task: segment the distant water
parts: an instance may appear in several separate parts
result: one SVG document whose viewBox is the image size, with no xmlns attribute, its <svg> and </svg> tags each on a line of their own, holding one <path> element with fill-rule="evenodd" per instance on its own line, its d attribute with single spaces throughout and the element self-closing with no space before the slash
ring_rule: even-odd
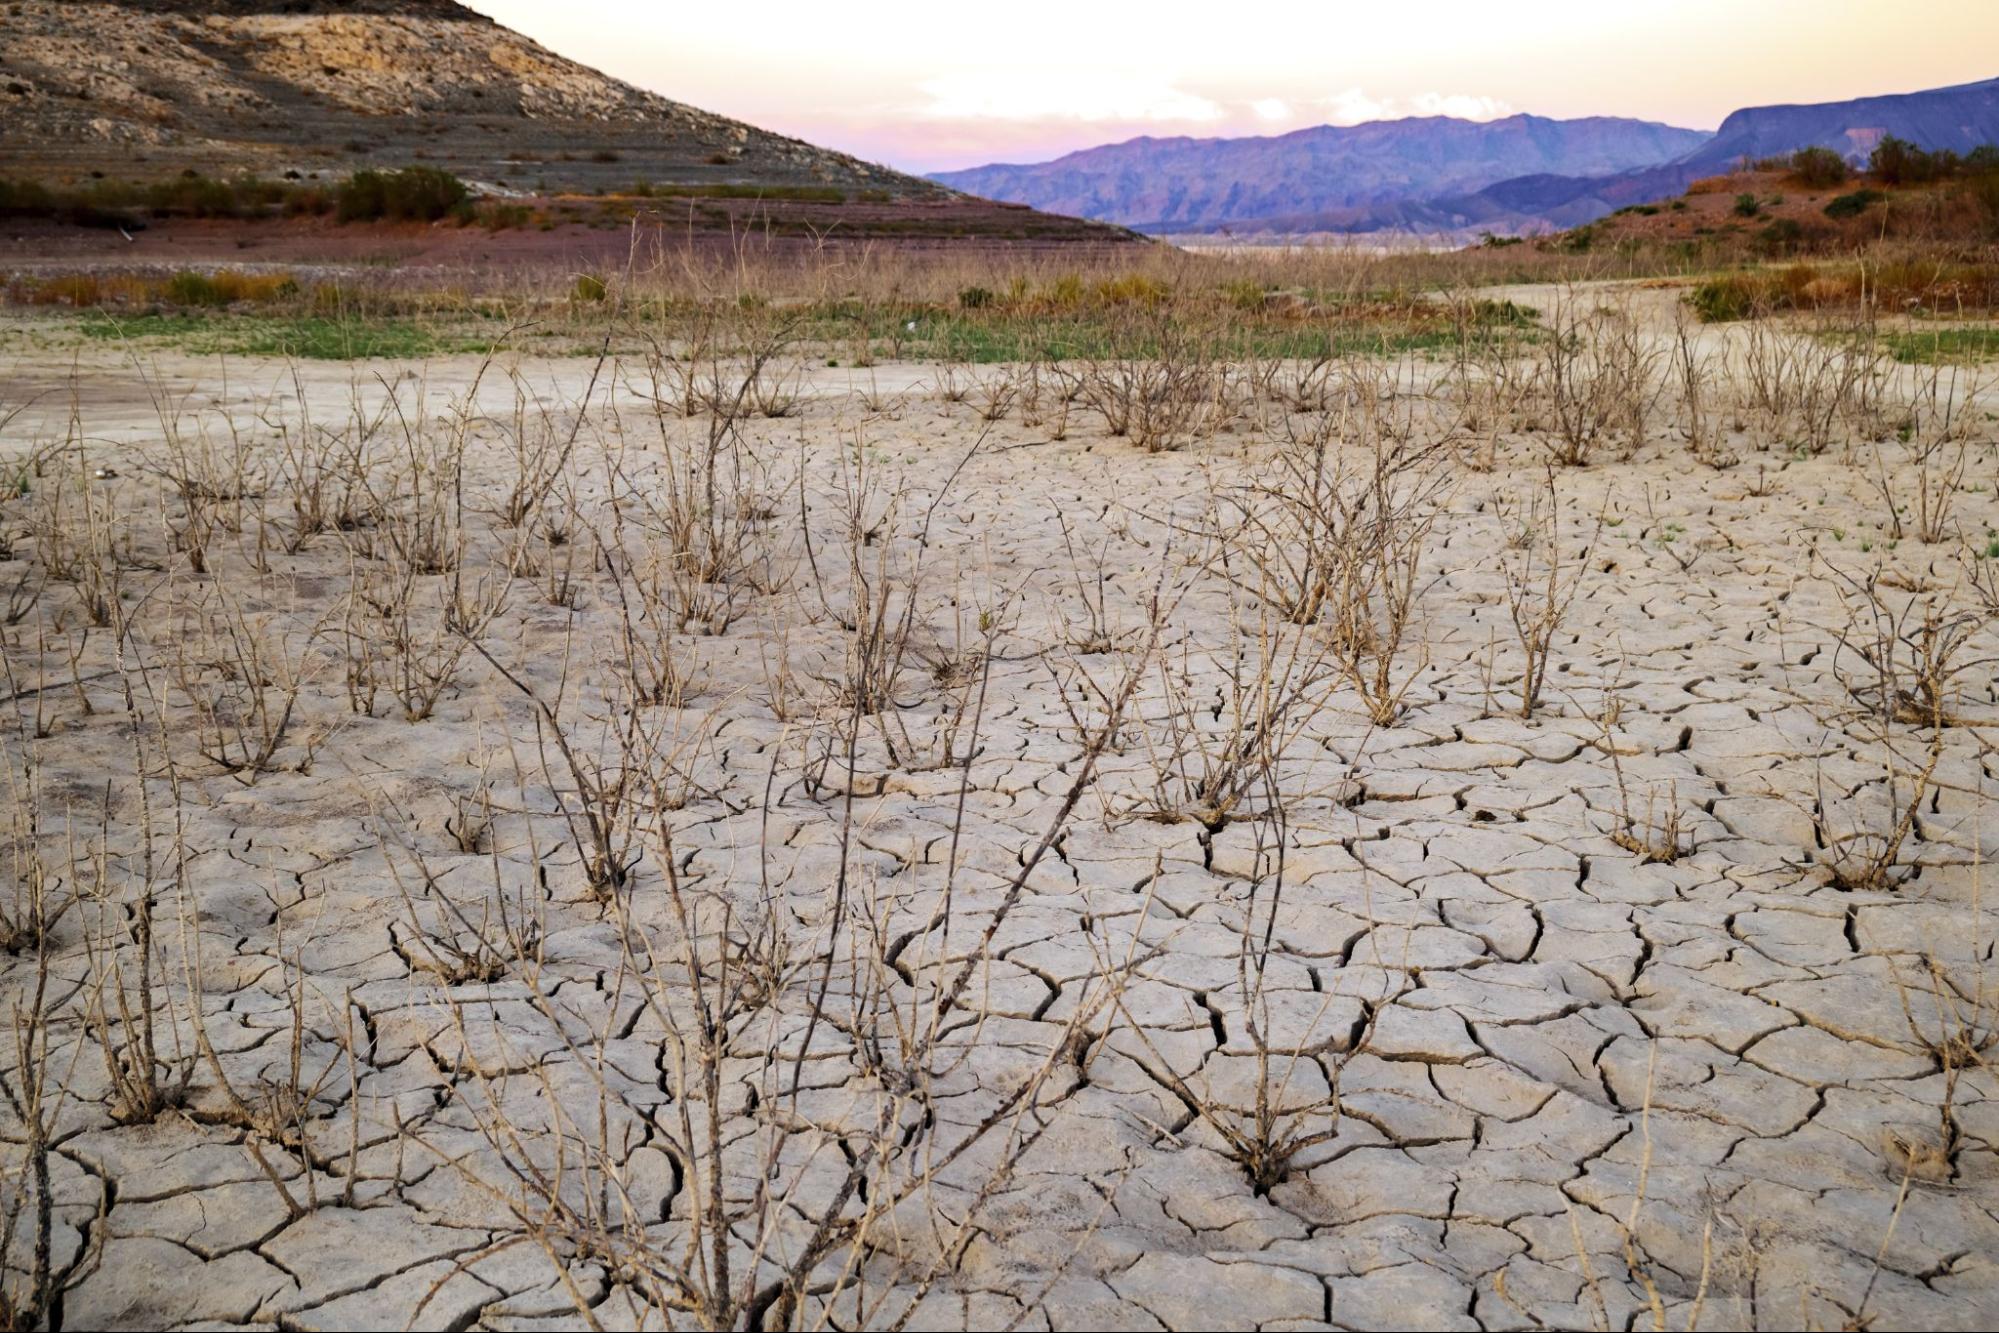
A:
<svg viewBox="0 0 1999 1333">
<path fill-rule="evenodd" d="M 1158 236 L 1154 237 L 1191 253 L 1265 255 L 1275 252 L 1320 252 L 1335 251 L 1368 257 L 1415 253 L 1446 253 L 1462 249 L 1475 242 L 1461 238 L 1408 235 L 1386 240 L 1376 233 L 1364 240 L 1353 236 L 1328 234 L 1321 236 L 1254 241 L 1235 238 L 1220 240 L 1205 236 Z"/>
</svg>

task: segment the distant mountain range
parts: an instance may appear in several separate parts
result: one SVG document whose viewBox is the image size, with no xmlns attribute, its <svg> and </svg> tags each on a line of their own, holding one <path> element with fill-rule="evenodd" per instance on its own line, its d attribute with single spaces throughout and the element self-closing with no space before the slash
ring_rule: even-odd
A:
<svg viewBox="0 0 1999 1333">
<path fill-rule="evenodd" d="M 1530 174 L 1600 175 L 1653 165 L 1697 148 L 1709 135 L 1648 122 L 1604 117 L 1569 120 L 1517 115 L 1485 123 L 1439 116 L 1303 129 L 1283 136 L 1223 139 L 1143 138 L 1073 153 L 1049 163 L 1025 166 L 997 165 L 939 174 L 932 179 L 969 193 L 1122 224 L 1153 232 L 1204 231 L 1283 218 L 1322 218 L 1335 227 L 1391 214 L 1399 204 L 1472 191 L 1502 180 Z"/>
<path fill-rule="evenodd" d="M 1677 194 L 1695 179 L 1728 171 L 1740 161 L 1823 145 L 1859 161 L 1888 134 L 1931 148 L 1967 149 L 1999 140 L 1999 79 L 1921 92 L 1819 104 L 1758 107 L 1735 111 L 1712 133 L 1606 116 L 1561 121 L 1522 114 L 1486 123 L 1436 116 L 1308 129 L 1281 136 L 1230 139 L 1144 138 L 1082 151 L 1036 165 L 995 165 L 937 174 L 933 180 L 970 193 L 1161 233 L 1265 234 L 1534 232 L 1580 225 L 1623 206 Z"/>
</svg>

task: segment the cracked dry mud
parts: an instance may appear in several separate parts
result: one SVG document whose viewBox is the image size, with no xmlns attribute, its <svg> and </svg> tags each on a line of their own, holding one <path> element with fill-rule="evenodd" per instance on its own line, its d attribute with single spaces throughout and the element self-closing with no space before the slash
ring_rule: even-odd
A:
<svg viewBox="0 0 1999 1333">
<path fill-rule="evenodd" d="M 1557 477 L 1566 533 L 1606 517 L 1533 718 L 1521 720 L 1499 505 L 1542 484 L 1537 451 L 1515 440 L 1491 474 L 1457 468 L 1429 543 L 1409 666 L 1429 656 L 1398 720 L 1374 727 L 1342 686 L 1285 747 L 1273 782 L 1217 827 L 1151 810 L 1175 696 L 1218 726 L 1250 602 L 1201 561 L 1210 498 L 1272 447 L 1251 425 L 1153 457 L 1081 420 L 1062 442 L 1010 419 L 989 432 L 921 366 L 814 372 L 799 414 L 744 428 L 775 479 L 761 532 L 789 586 L 744 594 L 726 633 L 674 635 L 687 683 L 678 706 L 642 705 L 677 794 L 637 821 L 631 874 L 609 897 L 586 882 L 575 784 L 515 675 L 601 756 L 618 729 L 618 597 L 584 534 L 610 538 L 608 456 L 651 486 L 659 436 L 628 366 L 595 390 L 561 488 L 574 494 L 574 596 L 547 593 L 563 549 L 545 544 L 424 721 L 349 705 L 343 605 L 369 561 L 337 530 L 285 552 L 275 429 L 301 420 L 288 370 L 162 361 L 183 434 L 259 458 L 267 520 L 214 539 L 205 576 L 165 544 L 181 504 L 157 472 L 164 434 L 136 370 L 107 355 L 79 370 L 84 473 L 131 521 L 124 647 L 57 580 L 5 635 L 15 813 L 32 763 L 38 847 L 84 901 L 50 928 L 48 1059 L 68 1095 L 51 1113 L 52 1262 L 80 1275 L 58 1311 L 66 1326 L 557 1327 L 698 1322 L 648 1309 L 646 1281 L 556 1230 L 528 1177 L 566 1144 L 564 1191 L 597 1199 L 679 1261 L 706 1162 L 679 1154 L 709 1095 L 682 1069 L 694 1013 L 663 853 L 703 938 L 792 950 L 734 1034 L 715 1081 L 740 1275 L 758 1206 L 780 1215 L 763 1262 L 774 1272 L 893 1100 L 896 1136 L 935 1173 L 803 1296 L 800 1322 L 1083 1328 L 1672 1327 L 1990 1327 L 1999 1317 L 1999 1111 L 1979 1049 L 1988 1030 L 1996 709 L 1989 665 L 1966 675 L 1912 839 L 1878 887 L 1841 886 L 1815 853 L 1814 802 L 1878 799 L 1879 745 L 1854 704 L 1849 607 L 1825 561 L 1954 590 L 1950 550 L 1913 541 L 1860 551 L 1881 506 L 1863 467 L 1836 455 L 1698 469 L 1673 439 Z M 177 650 L 231 598 L 305 683 L 270 771 L 226 773 L 203 750 L 187 691 L 216 690 L 223 635 Z M 929 522 L 910 658 L 848 754 L 848 614 L 878 552 L 906 571 Z M 159 1061 L 187 1083 L 179 1105 L 121 1124 L 94 995 L 137 994 L 132 905 L 151 885 Z M 481 382 L 465 479 L 468 582 L 500 567 L 516 387 L 496 369 Z M 472 390 L 474 365 L 450 361 L 417 380 L 317 366 L 296 381 L 322 428 L 377 414 L 389 390 L 434 434 Z M 1270 1099 L 1311 1142 L 1260 1192 L 1189 1099 L 1253 1118 L 1261 1034 Z M 1059 825 L 1092 719 L 1142 648 L 1161 575 L 1181 589 L 1118 733 Z M 884 520 L 853 565 L 840 535 L 841 451 L 861 442 Z M 8 428 L 8 457 L 65 432 L 64 364 L 17 364 L 15 385 L 53 391 Z M 919 1079 L 892 1058 L 948 973 L 977 960 Z M 591 374 L 588 361 L 520 365 L 564 434 Z M 1646 802 L 1678 811 L 1684 845 L 1655 860 L 1616 835 Z M 1960 515 L 1968 532 L 1996 522 L 1988 431 Z M 1029 1084 L 1028 1108 L 951 1160 L 946 1146 Z M 3 959 L 10 1009 L 33 1005 L 37 950 Z M 23 1198 L 22 1115 L 6 1111 L 9 1198 Z M 882 1060 L 850 1037 L 871 1004 Z M 1260 996 L 1244 962 L 1270 932 Z M 1957 1139 L 1935 1164 L 1946 1102 Z M 955 698 L 976 708 L 946 737 Z"/>
</svg>

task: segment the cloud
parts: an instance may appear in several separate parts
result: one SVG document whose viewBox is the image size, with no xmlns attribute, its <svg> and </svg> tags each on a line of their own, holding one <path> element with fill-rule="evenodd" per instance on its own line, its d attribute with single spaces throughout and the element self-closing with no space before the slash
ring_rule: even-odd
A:
<svg viewBox="0 0 1999 1333">
<path fill-rule="evenodd" d="M 1321 100 L 1320 104 L 1328 108 L 1327 118 L 1331 123 L 1348 125 L 1386 118 L 1394 113 L 1391 103 L 1374 99 L 1358 88 L 1349 88 Z"/>
<path fill-rule="evenodd" d="M 1431 92 L 1416 95 L 1410 102 L 1418 114 L 1448 116 L 1477 121 L 1500 119 L 1513 114 L 1515 110 L 1511 104 L 1493 97 L 1464 94 L 1440 94 Z"/>
<path fill-rule="evenodd" d="M 1292 118 L 1294 113 L 1289 103 L 1280 98 L 1271 97 L 1257 100 L 1250 104 L 1250 109 L 1260 119 L 1266 121 L 1283 121 Z"/>
<path fill-rule="evenodd" d="M 1478 121 L 1497 119 L 1513 114 L 1514 108 L 1502 99 L 1474 94 L 1423 92 L 1404 98 L 1388 97 L 1376 98 L 1359 88 L 1349 88 L 1318 100 L 1317 105 L 1326 109 L 1326 118 L 1330 123 L 1344 125 L 1409 116 L 1449 116 Z"/>
<path fill-rule="evenodd" d="M 935 120 L 996 120 L 1014 122 L 1214 122 L 1226 117 L 1223 108 L 1212 100 L 1177 89 L 1170 81 L 1108 72 L 1081 74 L 1059 69 L 1032 73 L 973 71 L 930 80 L 918 85 L 927 101 L 914 109 L 919 116 Z"/>
</svg>

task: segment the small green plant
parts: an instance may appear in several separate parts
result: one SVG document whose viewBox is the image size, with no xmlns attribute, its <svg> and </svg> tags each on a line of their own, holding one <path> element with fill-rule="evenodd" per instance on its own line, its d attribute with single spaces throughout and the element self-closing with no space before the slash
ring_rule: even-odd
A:
<svg viewBox="0 0 1999 1333">
<path fill-rule="evenodd" d="M 169 278 L 165 293 L 166 299 L 173 304 L 183 306 L 221 306 L 227 304 L 227 299 L 222 292 L 220 284 L 206 275 L 191 271 L 181 271 Z"/>
<path fill-rule="evenodd" d="M 1755 285 L 1742 275 L 1730 275 L 1705 281 L 1695 288 L 1687 299 L 1697 316 L 1705 323 L 1729 322 L 1748 318 L 1756 312 L 1758 303 Z"/>
<path fill-rule="evenodd" d="M 1971 362 L 1999 357 L 1999 328 L 1969 327 L 1965 328 L 1933 328 L 1891 332 L 1883 335 L 1884 344 L 1895 361 L 1906 364 L 1945 364 Z"/>
<path fill-rule="evenodd" d="M 600 303 L 606 300 L 608 295 L 608 286 L 602 278 L 592 274 L 583 274 L 576 278 L 573 291 L 573 298 L 579 302 Z"/>
<path fill-rule="evenodd" d="M 1835 197 L 1824 206 L 1823 213 L 1829 218 L 1839 220 L 1858 216 L 1884 197 L 1881 192 L 1871 189 L 1861 189 Z"/>
<path fill-rule="evenodd" d="M 174 273 L 158 294 L 166 303 L 182 307 L 221 308 L 241 302 L 268 303 L 298 296 L 300 287 L 289 274 L 248 274 L 231 270 L 222 270 L 212 274 L 185 270 Z"/>
<path fill-rule="evenodd" d="M 1737 195 L 1732 210 L 1736 216 L 1746 218 L 1753 218 L 1761 212 L 1762 206 L 1754 194 L 1745 192 Z"/>
<path fill-rule="evenodd" d="M 1239 310 L 1252 313 L 1265 308 L 1267 292 L 1263 283 L 1252 278 L 1226 283 L 1225 290 L 1230 304 Z"/>
</svg>

